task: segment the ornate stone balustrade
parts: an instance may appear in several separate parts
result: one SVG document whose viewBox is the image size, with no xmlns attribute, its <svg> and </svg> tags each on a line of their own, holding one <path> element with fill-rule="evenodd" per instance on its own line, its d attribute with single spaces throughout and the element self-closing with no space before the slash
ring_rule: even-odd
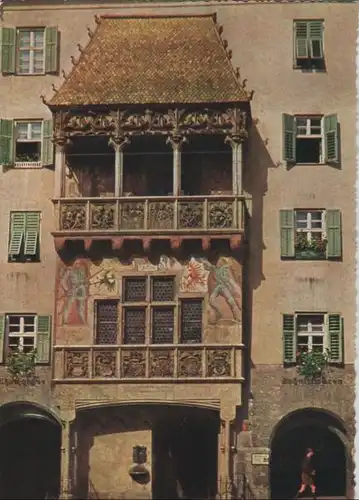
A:
<svg viewBox="0 0 359 500">
<path fill-rule="evenodd" d="M 166 381 L 181 380 L 242 381 L 242 346 L 206 345 L 186 345 L 173 346 L 163 345 L 139 346 L 108 346 L 104 345 L 82 346 L 54 346 L 54 379 L 58 382 L 72 382 L 119 381 L 123 382 L 140 381 Z"/>
<path fill-rule="evenodd" d="M 242 196 L 223 195 L 217 196 L 150 197 L 94 198 L 63 198 L 54 201 L 56 209 L 57 224 L 56 231 L 65 234 L 99 234 L 104 233 L 119 234 L 147 234 L 184 232 L 223 233 L 230 234 L 241 232 L 243 228 L 243 210 L 244 200 Z"/>
</svg>

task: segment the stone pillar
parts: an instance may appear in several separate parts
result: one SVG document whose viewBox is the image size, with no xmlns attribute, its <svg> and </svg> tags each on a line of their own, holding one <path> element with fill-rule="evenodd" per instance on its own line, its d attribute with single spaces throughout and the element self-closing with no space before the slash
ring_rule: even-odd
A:
<svg viewBox="0 0 359 500">
<path fill-rule="evenodd" d="M 72 445 L 71 434 L 71 427 L 75 419 L 75 414 L 65 419 L 62 424 L 61 449 L 61 487 L 60 496 L 61 500 L 68 500 L 72 497 L 71 472 L 70 468 L 71 464 Z"/>
<path fill-rule="evenodd" d="M 184 136 L 178 135 L 173 135 L 168 137 L 166 143 L 171 145 L 173 149 L 173 196 L 180 196 L 181 190 L 181 146 L 188 140 Z"/>
<path fill-rule="evenodd" d="M 123 180 L 124 176 L 123 169 L 123 161 L 124 157 L 123 150 L 125 146 L 130 143 L 130 139 L 127 137 L 114 137 L 109 140 L 109 145 L 113 147 L 115 151 L 115 197 L 121 197 L 123 194 Z"/>
<path fill-rule="evenodd" d="M 54 192 L 54 197 L 55 199 L 63 197 L 65 194 L 65 148 L 67 141 L 63 138 L 62 138 L 55 141 L 55 169 Z"/>
<path fill-rule="evenodd" d="M 231 146 L 232 150 L 232 189 L 234 195 L 239 195 L 243 194 L 243 184 L 242 180 L 243 174 L 243 160 L 242 153 L 243 149 L 242 147 L 243 139 L 239 136 L 226 136 L 225 142 Z"/>
</svg>

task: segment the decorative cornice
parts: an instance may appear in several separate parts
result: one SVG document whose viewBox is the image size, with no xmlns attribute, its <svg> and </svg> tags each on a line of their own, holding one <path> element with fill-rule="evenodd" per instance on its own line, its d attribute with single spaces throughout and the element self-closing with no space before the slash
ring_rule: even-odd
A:
<svg viewBox="0 0 359 500">
<path fill-rule="evenodd" d="M 131 135 L 156 134 L 167 135 L 172 145 L 179 145 L 186 140 L 184 136 L 200 134 L 222 134 L 243 139 L 247 137 L 249 111 L 244 111 L 239 108 L 225 105 L 220 108 L 172 109 L 162 110 L 154 109 L 130 110 L 116 110 L 105 112 L 95 112 L 90 110 L 86 112 L 54 111 L 54 136 L 62 136 L 66 137 L 103 135 L 111 137 L 111 143 L 120 144 L 129 140 Z M 46 104 L 44 96 L 42 101 Z"/>
</svg>

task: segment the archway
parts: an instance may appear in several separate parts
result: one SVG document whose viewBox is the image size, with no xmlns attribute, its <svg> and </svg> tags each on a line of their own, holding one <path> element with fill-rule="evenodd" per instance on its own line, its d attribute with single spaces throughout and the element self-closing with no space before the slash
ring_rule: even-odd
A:
<svg viewBox="0 0 359 500">
<path fill-rule="evenodd" d="M 325 410 L 305 409 L 294 412 L 283 418 L 274 431 L 271 444 L 270 478 L 271 498 L 277 500 L 294 498 L 300 484 L 301 466 L 307 447 L 312 447 L 315 452 L 316 485 L 318 497 L 345 497 L 347 488 L 347 451 L 345 443 L 346 430 L 340 420 Z"/>
<path fill-rule="evenodd" d="M 0 498 L 12 500 L 22 498 L 27 500 L 51 498 L 58 498 L 60 492 L 61 430 L 60 423 L 51 415 L 35 406 L 28 404 L 15 404 L 0 408 Z"/>
</svg>

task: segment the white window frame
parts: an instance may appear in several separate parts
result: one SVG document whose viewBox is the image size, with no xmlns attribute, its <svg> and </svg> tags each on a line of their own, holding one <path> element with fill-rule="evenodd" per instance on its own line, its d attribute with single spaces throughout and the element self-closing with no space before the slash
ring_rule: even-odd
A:
<svg viewBox="0 0 359 500">
<path fill-rule="evenodd" d="M 17 49 L 16 74 L 21 75 L 41 75 L 45 74 L 45 55 L 46 57 L 45 48 L 45 28 L 17 28 Z M 29 72 L 20 72 L 20 52 L 29 52 Z M 35 64 L 35 53 L 41 51 L 43 55 L 43 67 L 41 72 L 34 72 Z M 30 36 L 30 45 L 26 48 L 24 47 L 20 48 L 20 41 L 21 33 L 25 33 L 27 32 Z M 38 47 L 35 47 L 35 32 L 43 32 L 43 43 L 42 48 Z"/>
<path fill-rule="evenodd" d="M 296 139 L 321 139 L 320 144 L 320 149 L 319 160 L 318 164 L 324 164 L 324 115 L 294 115 L 295 122 L 296 126 Z M 320 133 L 316 134 L 311 133 L 311 120 L 320 120 Z M 298 120 L 306 120 L 306 127 L 305 125 L 306 130 L 305 134 L 298 133 Z"/>
<path fill-rule="evenodd" d="M 328 319 L 327 321 L 328 316 L 327 313 L 308 313 L 302 312 L 295 314 L 296 318 L 296 341 L 298 350 L 301 346 L 300 341 L 300 337 L 308 337 L 308 343 L 306 344 L 307 350 L 306 352 L 313 352 L 313 337 L 317 337 L 322 336 L 323 338 L 322 349 L 322 353 L 325 353 L 329 346 Z M 299 333 L 298 324 L 298 318 L 307 317 L 321 317 L 323 321 L 322 322 L 322 331 L 313 330 L 312 324 L 308 318 L 308 330 L 304 331 L 302 329 Z"/>
<path fill-rule="evenodd" d="M 11 342 L 11 338 L 18 338 L 19 340 L 18 348 L 21 353 L 24 349 L 24 338 L 33 338 L 33 348 L 31 349 L 36 349 L 37 341 L 38 320 L 38 316 L 35 314 L 7 314 L 6 319 L 6 328 L 7 344 L 10 349 Z M 34 321 L 34 332 L 24 332 L 25 318 L 32 317 Z M 11 318 L 20 318 L 20 326 L 18 332 L 10 332 L 10 326 Z"/>
<path fill-rule="evenodd" d="M 326 219 L 325 221 L 326 214 L 326 210 L 295 209 L 295 231 L 298 235 L 298 233 L 306 233 L 308 242 L 312 241 L 312 233 L 321 233 L 321 239 L 324 240 L 326 239 Z M 307 216 L 306 220 L 307 224 L 306 228 L 297 228 L 297 214 L 300 212 L 306 212 Z M 312 227 L 312 213 L 321 213 L 321 228 Z"/>
<path fill-rule="evenodd" d="M 17 147 L 17 143 L 40 143 L 40 157 L 38 161 L 15 161 L 15 166 L 18 167 L 26 167 L 30 166 L 33 168 L 42 166 L 41 158 L 42 154 L 43 130 L 43 120 L 14 120 L 14 146 L 15 160 L 16 160 Z M 18 138 L 17 125 L 21 123 L 27 125 L 27 138 Z M 32 129 L 32 124 L 40 124 L 41 128 L 40 137 L 39 139 L 33 138 Z"/>
</svg>

